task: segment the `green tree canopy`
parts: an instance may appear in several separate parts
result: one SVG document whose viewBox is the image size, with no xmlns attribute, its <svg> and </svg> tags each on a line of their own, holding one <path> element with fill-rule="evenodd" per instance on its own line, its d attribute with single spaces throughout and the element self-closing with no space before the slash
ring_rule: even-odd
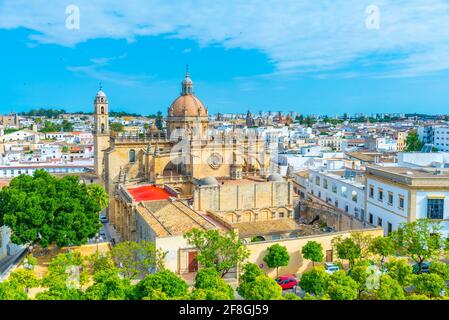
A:
<svg viewBox="0 0 449 320">
<path fill-rule="evenodd" d="M 216 297 L 227 298 L 224 300 L 232 300 L 235 298 L 234 291 L 231 286 L 224 281 L 220 276 L 219 272 L 214 268 L 203 268 L 197 272 L 195 279 L 195 289 L 202 290 L 208 300 L 212 300 L 212 298 Z M 216 291 L 214 292 L 208 292 L 210 291 Z"/>
<path fill-rule="evenodd" d="M 261 275 L 256 277 L 253 281 L 242 283 L 239 288 L 239 293 L 244 299 L 249 300 L 282 300 L 282 289 L 280 285 L 274 280 L 265 275 Z"/>
<path fill-rule="evenodd" d="M 97 184 L 91 184 L 86 188 L 88 188 L 88 192 L 91 198 L 95 200 L 99 205 L 102 209 L 107 208 L 109 203 L 109 197 L 107 193 L 104 188 L 101 185 Z"/>
<path fill-rule="evenodd" d="M 86 299 L 91 300 L 123 300 L 130 299 L 133 295 L 133 289 L 130 283 L 129 279 L 124 279 L 119 276 L 119 270 L 116 268 L 111 268 L 106 270 L 102 270 L 95 273 L 94 278 L 94 283 L 86 291 L 84 295 Z"/>
<path fill-rule="evenodd" d="M 324 259 L 323 249 L 321 244 L 315 241 L 308 241 L 301 251 L 304 258 L 312 261 L 314 266 L 316 262 L 322 262 Z"/>
<path fill-rule="evenodd" d="M 147 274 L 150 272 L 150 268 L 154 268 L 155 270 L 159 270 L 163 269 L 164 261 L 166 254 L 167 253 L 155 248 L 154 243 L 143 241 L 139 243 L 127 241 L 116 244 L 112 249 L 110 253 L 115 265 L 120 269 L 120 273 L 126 278 L 133 279 L 139 275 L 143 274 Z"/>
<path fill-rule="evenodd" d="M 390 237 L 376 237 L 372 242 L 369 248 L 370 252 L 377 255 L 381 256 L 382 265 L 384 263 L 385 257 L 389 256 L 395 253 L 396 249 L 394 243 Z"/>
<path fill-rule="evenodd" d="M 409 265 L 406 259 L 390 258 L 388 262 L 385 263 L 385 267 L 388 274 L 391 278 L 397 281 L 400 285 L 404 287 L 410 284 L 412 276 L 412 266 Z"/>
<path fill-rule="evenodd" d="M 339 237 L 332 239 L 333 246 L 336 248 L 337 255 L 339 259 L 348 260 L 350 268 L 351 269 L 357 259 L 361 258 L 361 249 L 352 238 L 348 237 L 345 238 Z"/>
<path fill-rule="evenodd" d="M 197 229 L 194 229 L 184 235 L 190 245 L 192 245 L 198 249 L 198 262 L 204 267 L 215 267 L 223 278 L 231 269 L 244 261 L 249 255 L 249 251 L 241 240 L 233 230 L 225 233 L 215 229 L 205 231 Z"/>
<path fill-rule="evenodd" d="M 269 268 L 276 268 L 277 276 L 278 278 L 279 276 L 279 267 L 288 265 L 290 258 L 286 247 L 278 244 L 275 244 L 267 248 L 267 253 L 263 259 L 267 264 Z"/>
<path fill-rule="evenodd" d="M 335 272 L 329 277 L 327 290 L 326 292 L 329 296 L 331 300 L 355 300 L 358 296 L 358 285 L 356 281 L 346 274 L 343 270 L 340 270 Z"/>
<path fill-rule="evenodd" d="M 182 298 L 187 296 L 187 289 L 188 287 L 185 281 L 180 278 L 174 273 L 168 270 L 164 270 L 153 274 L 149 274 L 145 276 L 145 278 L 138 283 L 135 288 L 135 295 L 136 299 L 143 299 L 146 297 L 154 297 L 155 293 L 160 299 L 162 292 L 168 299 Z"/>
<path fill-rule="evenodd" d="M 18 244 L 37 243 L 44 247 L 54 242 L 60 247 L 71 245 L 80 245 L 86 243 L 88 239 L 96 235 L 101 226 L 98 216 L 100 205 L 89 195 L 87 187 L 84 183 L 80 183 L 79 178 L 75 176 L 67 176 L 60 178 L 52 176 L 43 170 L 36 170 L 33 176 L 23 175 L 16 177 L 11 181 L 9 186 L 4 187 L 0 192 L 0 225 L 6 225 L 12 229 L 12 242 Z"/>
<path fill-rule="evenodd" d="M 408 134 L 406 140 L 406 151 L 411 152 L 416 151 L 420 151 L 422 148 L 423 147 L 423 143 L 419 141 L 419 137 L 417 131 L 415 130 L 411 130 Z"/>
<path fill-rule="evenodd" d="M 391 237 L 398 252 L 400 254 L 408 257 L 418 264 L 418 273 L 421 273 L 423 261 L 424 262 L 440 256 L 445 247 L 445 243 L 441 235 L 440 230 L 441 226 L 437 223 L 431 221 L 427 219 L 421 219 L 413 222 L 401 224 L 400 228 L 392 233 Z"/>
<path fill-rule="evenodd" d="M 447 290 L 447 285 L 443 278 L 437 274 L 431 274 L 424 273 L 416 275 L 413 279 L 412 283 L 415 289 L 415 293 L 427 295 L 429 297 L 439 297 L 443 290 Z"/>
<path fill-rule="evenodd" d="M 377 299 L 382 300 L 404 300 L 405 298 L 405 293 L 403 288 L 399 282 L 391 277 L 387 274 L 385 274 L 380 277 L 380 286 L 376 293 L 377 295 Z"/>
<path fill-rule="evenodd" d="M 322 296 L 327 290 L 329 278 L 329 274 L 327 274 L 323 267 L 315 267 L 309 271 L 305 272 L 301 277 L 299 283 L 300 287 L 306 292 L 313 295 L 318 296 Z"/>
</svg>

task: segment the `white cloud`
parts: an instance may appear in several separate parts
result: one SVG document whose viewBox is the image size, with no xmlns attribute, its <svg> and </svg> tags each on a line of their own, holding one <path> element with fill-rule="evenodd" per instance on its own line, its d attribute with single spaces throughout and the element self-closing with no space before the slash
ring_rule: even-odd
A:
<svg viewBox="0 0 449 320">
<path fill-rule="evenodd" d="M 0 28 L 12 28 L 25 27 L 35 31 L 30 39 L 39 43 L 55 43 L 69 47 L 91 39 L 104 38 L 125 39 L 133 42 L 137 36 L 163 35 L 169 37 L 196 40 L 200 46 L 220 45 L 226 48 L 256 49 L 265 53 L 276 68 L 275 74 L 288 74 L 342 69 L 346 67 L 353 67 L 355 62 L 367 60 L 372 67 L 356 71 L 373 73 L 372 65 L 377 66 L 383 76 L 414 76 L 449 69 L 449 2 L 445 0 L 343 0 L 289 1 L 267 0 L 263 1 L 249 0 L 244 2 L 236 0 L 220 1 L 199 0 L 195 1 L 131 0 L 127 1 L 85 0 L 62 1 L 57 4 L 53 1 L 5 0 L 0 5 Z M 80 30 L 66 30 L 65 25 L 65 7 L 71 3 L 80 6 Z M 372 4 L 380 6 L 380 30 L 368 30 L 365 25 L 366 7 Z"/>
</svg>

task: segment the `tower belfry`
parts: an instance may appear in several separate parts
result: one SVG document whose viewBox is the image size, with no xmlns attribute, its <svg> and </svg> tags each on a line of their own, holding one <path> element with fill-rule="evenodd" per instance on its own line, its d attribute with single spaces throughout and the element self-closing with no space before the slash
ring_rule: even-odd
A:
<svg viewBox="0 0 449 320">
<path fill-rule="evenodd" d="M 94 128 L 93 132 L 94 136 L 94 165 L 95 171 L 101 182 L 103 181 L 104 169 L 104 150 L 109 147 L 109 128 L 108 105 L 108 99 L 105 93 L 103 92 L 101 82 L 99 85 L 99 90 L 96 95 L 94 101 Z"/>
</svg>

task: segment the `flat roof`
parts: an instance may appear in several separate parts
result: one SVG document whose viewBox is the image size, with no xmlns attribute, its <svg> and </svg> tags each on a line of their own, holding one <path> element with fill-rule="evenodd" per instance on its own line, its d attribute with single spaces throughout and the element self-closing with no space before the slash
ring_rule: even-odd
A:
<svg viewBox="0 0 449 320">
<path fill-rule="evenodd" d="M 408 167 L 392 166 L 367 166 L 367 171 L 369 167 L 369 169 L 382 171 L 393 174 L 398 175 L 405 176 L 411 178 L 449 178 L 449 171 L 444 169 L 434 168 L 430 167 L 426 169 L 412 168 Z"/>
<path fill-rule="evenodd" d="M 127 190 L 136 202 L 156 200 L 164 200 L 168 199 L 173 196 L 173 195 L 164 189 L 162 188 L 150 185 L 143 185 L 145 186 L 141 186 L 133 188 L 128 188 Z"/>
</svg>

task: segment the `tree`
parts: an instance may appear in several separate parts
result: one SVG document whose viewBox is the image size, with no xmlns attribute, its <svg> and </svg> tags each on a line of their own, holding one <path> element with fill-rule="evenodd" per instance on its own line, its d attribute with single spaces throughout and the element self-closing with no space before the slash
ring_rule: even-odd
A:
<svg viewBox="0 0 449 320">
<path fill-rule="evenodd" d="M 284 296 L 284 300 L 301 300 L 301 298 L 297 295 L 291 292 L 287 292 Z"/>
<path fill-rule="evenodd" d="M 321 244 L 315 241 L 308 241 L 301 251 L 304 258 L 312 261 L 314 267 L 316 262 L 322 262 L 324 259 L 323 249 Z"/>
<path fill-rule="evenodd" d="M 315 267 L 309 271 L 305 272 L 301 277 L 299 283 L 300 287 L 306 292 L 313 295 L 318 296 L 323 296 L 327 289 L 329 278 L 329 274 L 327 274 L 323 267 Z"/>
<path fill-rule="evenodd" d="M 259 276 L 264 275 L 264 273 L 260 267 L 256 264 L 252 263 L 247 263 L 243 265 L 242 270 L 243 272 L 239 279 L 239 282 L 249 282 L 253 281 Z"/>
<path fill-rule="evenodd" d="M 135 299 L 142 299 L 152 297 L 155 293 L 160 298 L 162 292 L 168 299 L 178 298 L 182 298 L 187 296 L 187 290 L 188 286 L 185 281 L 180 278 L 174 273 L 168 270 L 164 270 L 153 274 L 149 274 L 145 276 L 145 278 L 138 283 L 135 288 Z"/>
<path fill-rule="evenodd" d="M 84 260 L 79 252 L 69 252 L 67 253 L 62 253 L 53 258 L 48 266 L 47 272 L 42 279 L 41 283 L 45 286 L 49 288 L 55 295 L 58 290 L 64 292 L 68 288 L 79 289 L 81 285 L 87 283 L 89 277 L 85 267 Z"/>
<path fill-rule="evenodd" d="M 231 286 L 224 281 L 220 276 L 219 272 L 214 268 L 203 268 L 197 272 L 195 279 L 195 288 L 198 290 L 202 290 L 207 300 L 212 300 L 212 298 L 218 297 L 225 298 L 225 300 L 235 300 L 234 291 Z"/>
<path fill-rule="evenodd" d="M 249 255 L 249 251 L 241 240 L 234 231 L 224 232 L 214 229 L 205 231 L 197 229 L 193 229 L 184 235 L 190 245 L 192 245 L 198 249 L 198 262 L 204 267 L 214 267 L 220 274 L 222 278 L 234 267 L 245 260 Z"/>
<path fill-rule="evenodd" d="M 408 134 L 406 138 L 406 151 L 411 152 L 415 151 L 419 151 L 422 149 L 423 145 L 423 144 L 420 140 L 419 142 L 419 137 L 417 131 L 415 130 L 411 130 Z"/>
<path fill-rule="evenodd" d="M 267 253 L 263 259 L 263 261 L 267 263 L 268 267 L 272 268 L 276 268 L 277 276 L 278 278 L 279 276 L 279 267 L 288 265 L 290 258 L 286 247 L 278 244 L 271 245 L 273 246 L 268 247 Z"/>
<path fill-rule="evenodd" d="M 116 132 L 122 132 L 124 131 L 124 127 L 123 124 L 122 124 L 118 122 L 114 122 L 110 124 L 110 127 L 111 131 Z"/>
<path fill-rule="evenodd" d="M 332 300 L 353 300 L 357 298 L 358 294 L 357 290 L 358 286 L 357 282 L 347 275 L 342 269 L 333 273 L 329 278 L 327 290 L 326 292 Z"/>
<path fill-rule="evenodd" d="M 389 258 L 389 262 L 385 263 L 385 268 L 389 276 L 393 279 L 397 281 L 400 285 L 404 287 L 410 284 L 412 276 L 412 267 L 408 263 L 406 259 Z"/>
<path fill-rule="evenodd" d="M 101 270 L 95 273 L 94 278 L 94 283 L 86 290 L 85 294 L 85 298 L 89 300 L 123 300 L 128 299 L 132 297 L 132 287 L 130 283 L 129 279 L 124 279 L 120 278 L 119 274 L 119 270 L 116 268 L 112 268 L 105 270 Z"/>
<path fill-rule="evenodd" d="M 405 295 L 403 287 L 401 286 L 399 282 L 391 277 L 387 274 L 385 274 L 380 277 L 380 286 L 378 290 L 377 291 L 377 298 L 380 300 L 403 300 L 405 299 Z"/>
<path fill-rule="evenodd" d="M 39 286 L 40 285 L 40 281 L 36 276 L 32 270 L 24 269 L 25 268 L 21 268 L 16 270 L 9 275 L 8 280 L 12 285 L 23 289 L 27 293 L 30 288 L 34 288 Z"/>
<path fill-rule="evenodd" d="M 350 237 L 356 245 L 356 246 L 360 248 L 360 259 L 366 259 L 369 257 L 370 253 L 370 248 L 372 244 L 374 237 L 370 234 L 365 233 L 362 231 L 354 231 L 350 233 Z"/>
<path fill-rule="evenodd" d="M 88 188 L 88 192 L 91 198 L 93 198 L 99 205 L 102 209 L 107 208 L 107 207 L 109 203 L 109 197 L 107 193 L 103 187 L 101 185 L 97 184 L 91 184 L 86 188 Z"/>
<path fill-rule="evenodd" d="M 28 296 L 24 289 L 21 287 L 11 283 L 12 282 L 6 281 L 2 281 L 4 282 L 0 282 L 0 301 L 5 300 L 27 300 Z"/>
<path fill-rule="evenodd" d="M 158 129 L 161 130 L 163 129 L 163 119 L 162 112 L 160 111 L 158 111 L 156 115 L 156 117 L 155 124 Z"/>
<path fill-rule="evenodd" d="M 357 263 L 356 263 L 348 274 L 357 284 L 358 298 L 360 299 L 362 293 L 369 290 L 370 289 L 370 285 L 369 278 L 371 274 L 369 269 L 370 265 L 368 261 L 362 261 Z"/>
<path fill-rule="evenodd" d="M 244 299 L 249 300 L 278 300 L 282 299 L 282 289 L 280 285 L 274 280 L 265 275 L 261 275 L 256 277 L 253 281 L 249 282 L 241 283 L 239 287 L 239 293 Z"/>
<path fill-rule="evenodd" d="M 384 265 L 385 257 L 389 256 L 395 253 L 396 250 L 393 242 L 390 237 L 376 237 L 372 242 L 369 248 L 370 252 L 377 255 L 381 256 L 381 262 L 382 266 Z"/>
<path fill-rule="evenodd" d="M 45 248 L 54 241 L 58 247 L 72 245 L 80 245 L 86 243 L 88 239 L 96 235 L 101 226 L 98 215 L 101 208 L 95 200 L 89 195 L 87 187 L 84 183 L 80 183 L 79 178 L 75 176 L 67 176 L 60 178 L 52 176 L 43 170 L 36 170 L 33 176 L 23 175 L 16 177 L 11 181 L 9 186 L 4 187 L 0 192 L 0 225 L 7 225 L 12 231 L 11 241 L 16 244 L 36 243 Z"/>
<path fill-rule="evenodd" d="M 413 279 L 412 284 L 414 285 L 416 293 L 421 294 L 427 295 L 429 297 L 438 297 L 442 294 L 443 290 L 447 290 L 447 285 L 443 278 L 437 274 L 429 274 L 424 273 L 416 275 Z"/>
<path fill-rule="evenodd" d="M 150 268 L 159 269 L 163 268 L 163 262 L 167 253 L 155 248 L 153 242 L 147 242 L 143 241 L 140 243 L 125 241 L 114 246 L 111 251 L 111 256 L 116 266 L 120 268 L 120 272 L 125 278 L 132 279 L 141 274 L 149 274 Z"/>
<path fill-rule="evenodd" d="M 407 256 L 418 264 L 418 269 L 417 273 L 420 274 L 422 270 L 422 265 L 425 261 L 439 256 L 443 251 L 445 245 L 440 232 L 440 225 L 427 219 L 421 219 L 413 222 L 401 224 L 400 228 L 392 233 L 391 237 L 399 254 Z"/>
<path fill-rule="evenodd" d="M 349 268 L 351 269 L 355 262 L 355 260 L 361 257 L 361 249 L 355 242 L 352 238 L 348 237 L 344 238 L 341 237 L 337 237 L 332 240 L 333 245 L 336 249 L 337 255 L 339 259 L 348 260 L 349 262 Z"/>
<path fill-rule="evenodd" d="M 449 265 L 445 263 L 438 261 L 434 261 L 430 264 L 429 269 L 429 273 L 432 274 L 436 274 L 443 278 L 443 280 L 448 281 L 449 281 Z"/>
<path fill-rule="evenodd" d="M 63 131 L 66 132 L 72 132 L 74 129 L 73 123 L 72 123 L 67 120 L 63 120 L 62 125 L 62 127 L 61 125 Z"/>
</svg>

